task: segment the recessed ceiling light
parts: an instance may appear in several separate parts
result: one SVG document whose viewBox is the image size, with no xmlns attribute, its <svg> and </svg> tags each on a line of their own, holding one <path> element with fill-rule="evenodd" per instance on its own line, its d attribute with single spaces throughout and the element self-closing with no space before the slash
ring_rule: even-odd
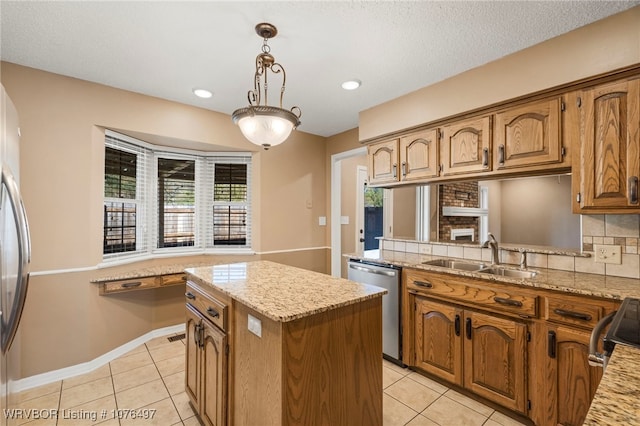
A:
<svg viewBox="0 0 640 426">
<path fill-rule="evenodd" d="M 353 80 L 346 81 L 342 83 L 341 87 L 346 90 L 354 90 L 360 87 L 361 83 L 361 81 L 355 79 Z"/>
<path fill-rule="evenodd" d="M 211 98 L 213 94 L 211 91 L 205 89 L 195 88 L 197 89 L 193 89 L 193 93 L 197 96 L 201 98 Z"/>
</svg>

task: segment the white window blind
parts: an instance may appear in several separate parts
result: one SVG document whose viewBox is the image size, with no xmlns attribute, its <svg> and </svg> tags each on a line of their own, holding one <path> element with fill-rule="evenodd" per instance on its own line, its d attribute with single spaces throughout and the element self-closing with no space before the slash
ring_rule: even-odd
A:
<svg viewBox="0 0 640 426">
<path fill-rule="evenodd" d="M 251 155 L 244 153 L 205 153 L 182 150 L 170 151 L 163 147 L 157 150 L 151 145 L 138 140 L 139 145 L 131 142 L 132 138 L 108 131 L 105 143 L 104 258 L 108 259 L 144 253 L 150 254 L 168 251 L 227 251 L 231 249 L 251 249 Z"/>
<path fill-rule="evenodd" d="M 251 181 L 251 163 L 249 155 L 244 157 L 216 157 L 209 159 L 212 165 L 213 181 L 213 193 L 209 195 L 212 202 L 210 218 L 207 233 L 209 237 L 207 243 L 209 247 L 250 247 L 251 239 L 251 199 L 250 195 Z"/>
<path fill-rule="evenodd" d="M 108 134 L 105 143 L 104 201 L 103 210 L 103 252 L 105 257 L 115 257 L 145 252 L 147 248 L 146 228 L 145 223 L 147 215 L 146 194 L 147 181 L 146 177 L 149 158 L 149 151 L 142 147 L 131 144 L 114 136 Z"/>
</svg>

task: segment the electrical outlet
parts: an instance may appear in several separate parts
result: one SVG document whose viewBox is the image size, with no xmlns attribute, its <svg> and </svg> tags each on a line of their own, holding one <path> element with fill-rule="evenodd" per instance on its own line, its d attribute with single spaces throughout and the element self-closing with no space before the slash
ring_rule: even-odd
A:
<svg viewBox="0 0 640 426">
<path fill-rule="evenodd" d="M 432 249 L 431 245 L 425 244 L 420 244 L 419 247 L 419 253 L 422 254 L 432 254 Z"/>
<path fill-rule="evenodd" d="M 621 264 L 621 246 L 617 245 L 594 245 L 595 262 L 602 263 L 617 264 Z"/>
<path fill-rule="evenodd" d="M 255 317 L 250 314 L 248 314 L 248 330 L 252 333 L 261 338 L 261 320 Z"/>
</svg>

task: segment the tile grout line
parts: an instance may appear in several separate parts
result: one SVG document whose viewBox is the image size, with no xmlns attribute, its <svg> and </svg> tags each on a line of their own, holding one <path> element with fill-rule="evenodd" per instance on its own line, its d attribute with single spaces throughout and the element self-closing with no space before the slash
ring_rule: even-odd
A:
<svg viewBox="0 0 640 426">
<path fill-rule="evenodd" d="M 113 395 L 115 404 L 116 410 L 118 410 L 118 404 L 117 393 L 115 389 L 115 386 L 113 378 L 113 373 L 111 367 L 111 361 L 108 365 L 109 371 L 109 378 L 110 376 L 113 391 Z M 121 425 L 120 419 L 116 418 L 118 425 Z"/>
<path fill-rule="evenodd" d="M 184 426 L 183 420 L 172 396 L 171 393 L 166 384 L 165 379 L 162 375 L 158 367 L 157 366 L 156 362 L 153 358 L 150 353 L 151 359 L 152 357 L 153 364 L 157 371 L 162 381 L 163 385 L 167 391 L 167 393 L 172 404 L 177 414 L 181 424 L 182 423 Z M 174 342 L 169 342 L 172 343 Z M 146 347 L 146 342 L 145 345 Z M 148 346 L 147 349 L 148 351 Z M 185 373 L 186 375 L 186 370 Z"/>
</svg>

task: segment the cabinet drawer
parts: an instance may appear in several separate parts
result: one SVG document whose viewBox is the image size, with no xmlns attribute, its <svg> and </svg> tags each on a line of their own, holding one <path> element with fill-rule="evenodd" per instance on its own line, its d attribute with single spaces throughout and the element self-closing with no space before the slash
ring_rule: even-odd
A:
<svg viewBox="0 0 640 426">
<path fill-rule="evenodd" d="M 545 319 L 570 325 L 576 325 L 591 328 L 593 328 L 602 317 L 605 309 L 601 306 L 563 300 L 548 297 L 546 305 Z"/>
<path fill-rule="evenodd" d="M 483 286 L 474 282 L 466 282 L 461 279 L 444 275 L 426 273 L 419 271 L 406 270 L 406 284 L 408 290 L 435 297 L 441 297 L 451 300 L 483 307 L 495 311 L 512 313 L 520 316 L 537 317 L 537 296 L 528 295 L 520 293 L 516 290 L 506 290 L 489 286 Z"/>
<path fill-rule="evenodd" d="M 100 290 L 100 294 L 106 294 L 136 290 L 140 290 L 144 289 L 153 288 L 160 286 L 161 277 L 152 277 L 136 278 L 125 280 L 120 280 L 102 283 Z"/>
<path fill-rule="evenodd" d="M 208 294 L 206 294 L 194 286 L 187 282 L 186 294 L 185 292 L 186 302 L 196 308 L 203 316 L 223 330 L 227 331 L 227 305 Z"/>
<path fill-rule="evenodd" d="M 169 286 L 174 285 L 185 284 L 187 280 L 187 277 L 185 273 L 180 273 L 178 274 L 174 274 L 164 275 L 160 278 L 162 278 L 161 283 L 162 286 Z"/>
</svg>

